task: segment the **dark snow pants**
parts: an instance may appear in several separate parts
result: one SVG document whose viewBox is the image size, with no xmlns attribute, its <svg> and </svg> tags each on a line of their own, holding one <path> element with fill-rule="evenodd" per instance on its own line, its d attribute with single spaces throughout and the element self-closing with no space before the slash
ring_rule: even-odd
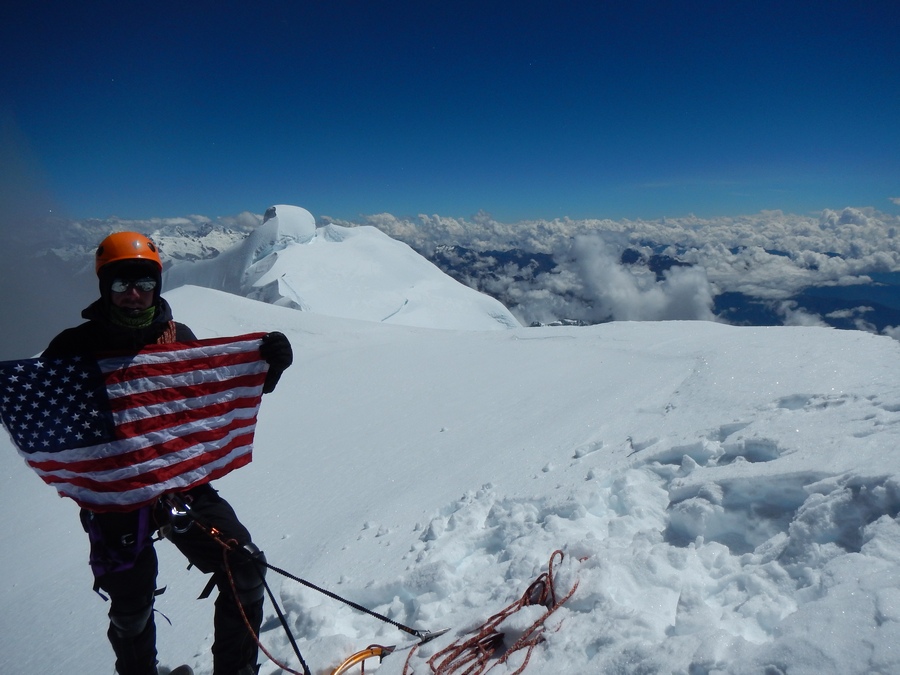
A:
<svg viewBox="0 0 900 675">
<path fill-rule="evenodd" d="M 239 671 L 256 664 L 257 644 L 247 625 L 258 635 L 263 616 L 265 557 L 252 545 L 250 534 L 240 522 L 231 506 L 209 485 L 196 488 L 185 494 L 193 516 L 206 526 L 216 528 L 226 541 L 233 540 L 241 550 L 229 553 L 229 566 L 238 596 L 237 601 L 225 568 L 223 547 L 195 524 L 180 532 L 172 530 L 167 536 L 195 567 L 212 577 L 218 589 L 214 615 L 215 638 L 212 646 L 214 675 L 237 675 Z M 110 623 L 108 636 L 116 656 L 116 667 L 119 675 L 156 675 L 156 629 L 153 612 L 158 564 L 153 544 L 143 547 L 133 565 L 126 569 L 107 573 L 97 578 L 97 585 L 108 594 L 110 601 Z"/>
</svg>

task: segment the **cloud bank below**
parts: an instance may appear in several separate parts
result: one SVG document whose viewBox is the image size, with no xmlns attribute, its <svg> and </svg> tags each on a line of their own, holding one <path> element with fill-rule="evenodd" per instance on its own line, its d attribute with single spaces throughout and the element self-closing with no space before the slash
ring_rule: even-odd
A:
<svg viewBox="0 0 900 675">
<path fill-rule="evenodd" d="M 658 220 L 556 219 L 503 223 L 482 212 L 468 218 L 421 214 L 411 218 L 382 213 L 345 221 L 320 214 L 313 219 L 317 229 L 372 227 L 407 245 L 463 283 L 501 301 L 522 325 L 547 324 L 562 320 L 591 324 L 614 320 L 703 319 L 746 325 L 833 325 L 900 337 L 900 217 L 865 206 L 800 215 L 771 210 L 743 216 L 663 218 Z M 29 356 L 53 334 L 57 314 L 74 301 L 79 307 L 92 300 L 94 281 L 72 281 L 73 293 L 86 289 L 82 297 L 55 302 L 58 278 L 92 277 L 92 249 L 111 230 L 138 230 L 155 238 L 168 262 L 214 258 L 246 239 L 263 224 L 265 214 L 246 211 L 232 216 L 212 218 L 197 214 L 176 218 L 58 220 L 5 232 L 18 251 L 32 251 L 14 256 L 14 270 L 5 281 L 4 295 L 23 312 L 46 306 L 48 316 L 18 332 L 8 350 L 11 356 Z M 842 303 L 822 301 L 823 294 L 850 298 Z M 751 309 L 738 316 L 733 303 L 749 304 Z M 653 260 L 670 262 L 654 269 Z"/>
</svg>

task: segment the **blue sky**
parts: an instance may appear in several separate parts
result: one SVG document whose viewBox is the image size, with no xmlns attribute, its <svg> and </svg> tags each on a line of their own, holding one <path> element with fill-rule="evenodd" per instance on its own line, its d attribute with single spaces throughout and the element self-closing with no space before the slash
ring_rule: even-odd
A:
<svg viewBox="0 0 900 675">
<path fill-rule="evenodd" d="M 686 215 L 736 215 L 774 208 L 795 213 L 867 205 L 892 214 L 900 210 L 900 141 L 900 5 L 894 0 L 616 2 L 603 0 L 506 3 L 478 2 L 271 2 L 41 2 L 13 0 L 0 9 L 0 117 L 3 143 L 3 208 L 26 198 L 66 216 L 144 218 L 199 214 L 215 217 L 290 202 L 320 215 L 345 218 L 384 212 L 407 216 L 424 213 L 464 217 L 483 209 L 505 223 L 530 218 L 651 218 Z"/>
</svg>

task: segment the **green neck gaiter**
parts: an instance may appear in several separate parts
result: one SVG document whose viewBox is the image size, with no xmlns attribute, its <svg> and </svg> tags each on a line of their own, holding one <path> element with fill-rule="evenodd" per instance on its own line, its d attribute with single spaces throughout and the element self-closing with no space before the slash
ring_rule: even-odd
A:
<svg viewBox="0 0 900 675">
<path fill-rule="evenodd" d="M 110 307 L 110 320 L 115 324 L 128 328 L 136 329 L 141 328 L 146 328 L 152 323 L 155 316 L 156 308 L 152 306 L 137 313 L 131 313 L 114 306 Z"/>
</svg>

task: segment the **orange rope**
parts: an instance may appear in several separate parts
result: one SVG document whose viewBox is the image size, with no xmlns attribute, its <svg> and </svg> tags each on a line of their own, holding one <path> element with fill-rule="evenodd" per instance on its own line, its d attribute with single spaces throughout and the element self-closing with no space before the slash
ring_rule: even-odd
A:
<svg viewBox="0 0 900 675">
<path fill-rule="evenodd" d="M 266 647 L 261 642 L 247 615 L 243 604 L 240 600 L 230 563 L 229 554 L 239 548 L 238 542 L 233 539 L 225 540 L 219 530 L 212 526 L 205 526 L 195 519 L 191 521 L 221 546 L 223 553 L 223 564 L 232 594 L 233 599 L 238 608 L 246 628 L 260 650 L 274 663 L 284 671 L 293 675 L 307 675 L 291 668 L 274 657 Z"/>
<path fill-rule="evenodd" d="M 563 560 L 564 555 L 561 550 L 555 550 L 549 559 L 548 571 L 538 576 L 519 599 L 488 619 L 475 635 L 463 641 L 459 640 L 433 655 L 427 662 L 433 675 L 479 675 L 488 671 L 498 664 L 507 662 L 511 655 L 523 649 L 527 649 L 524 661 L 512 675 L 518 675 L 527 666 L 534 648 L 543 638 L 544 622 L 573 595 L 578 586 L 577 581 L 564 597 L 557 600 L 554 584 L 553 569 L 555 559 Z M 525 606 L 539 604 L 547 608 L 546 612 L 526 630 L 522 636 L 493 663 L 489 665 L 489 661 L 503 645 L 504 634 L 496 629 L 502 622 Z M 404 664 L 403 675 L 413 675 L 410 666 L 410 659 L 417 648 L 413 647 Z"/>
<path fill-rule="evenodd" d="M 285 672 L 294 675 L 304 675 L 304 673 L 294 670 L 277 659 L 262 643 L 248 618 L 243 605 L 239 598 L 230 563 L 228 554 L 237 547 L 237 543 L 234 539 L 227 542 L 216 536 L 214 531 L 213 536 L 223 547 L 223 553 L 224 567 L 233 596 L 234 601 L 238 608 L 245 625 L 249 633 L 253 638 L 257 646 L 265 655 L 271 661 Z"/>
</svg>

